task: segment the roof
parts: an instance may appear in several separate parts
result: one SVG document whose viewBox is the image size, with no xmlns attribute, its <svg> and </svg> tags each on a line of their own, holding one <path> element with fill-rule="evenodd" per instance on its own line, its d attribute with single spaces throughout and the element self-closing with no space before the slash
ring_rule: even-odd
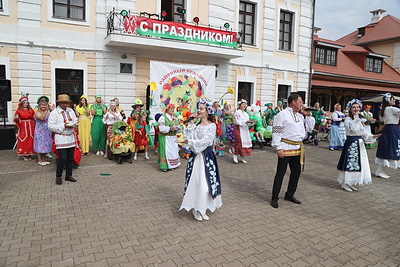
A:
<svg viewBox="0 0 400 267">
<path fill-rule="evenodd" d="M 333 74 L 339 76 L 344 76 L 362 78 L 370 80 L 386 81 L 400 83 L 400 74 L 389 65 L 383 61 L 382 68 L 382 73 L 378 73 L 365 71 L 364 63 L 361 67 L 355 54 L 368 54 L 373 52 L 366 48 L 342 43 L 344 46 L 342 49 L 338 49 L 337 60 L 337 66 L 332 66 L 312 63 L 313 72 L 317 72 L 329 74 Z M 316 35 L 314 41 L 317 41 L 321 39 Z M 341 44 L 339 41 L 335 43 Z"/>
<path fill-rule="evenodd" d="M 400 39 L 400 19 L 397 18 L 390 15 L 384 17 L 378 22 L 369 24 L 365 26 L 359 28 L 365 28 L 365 33 L 362 37 L 358 37 L 358 30 L 355 31 L 337 40 L 337 42 L 348 44 L 360 45 L 364 44 L 384 41 L 396 39 Z"/>
<path fill-rule="evenodd" d="M 323 38 L 318 37 L 318 35 L 314 35 L 314 42 L 319 43 L 325 43 L 334 45 L 339 46 L 344 46 L 344 44 L 340 42 L 335 41 Z"/>
</svg>

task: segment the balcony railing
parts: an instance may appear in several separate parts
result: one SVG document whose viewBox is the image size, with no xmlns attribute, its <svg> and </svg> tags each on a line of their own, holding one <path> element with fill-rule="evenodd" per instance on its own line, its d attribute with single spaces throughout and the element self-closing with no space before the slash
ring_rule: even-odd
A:
<svg viewBox="0 0 400 267">
<path fill-rule="evenodd" d="M 241 33 L 221 27 L 204 26 L 193 23 L 182 23 L 167 21 L 164 20 L 160 14 L 151 14 L 146 12 L 136 13 L 131 13 L 130 11 L 118 12 L 114 10 L 107 15 L 107 35 L 118 33 L 119 34 L 140 36 L 150 38 L 179 40 L 185 42 L 206 44 L 207 45 L 232 48 L 234 49 L 242 47 L 241 38 Z"/>
</svg>

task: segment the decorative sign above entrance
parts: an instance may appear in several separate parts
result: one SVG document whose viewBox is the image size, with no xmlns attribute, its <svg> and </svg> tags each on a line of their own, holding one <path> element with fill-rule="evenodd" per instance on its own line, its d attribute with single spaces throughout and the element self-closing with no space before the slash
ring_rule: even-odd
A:
<svg viewBox="0 0 400 267">
<path fill-rule="evenodd" d="M 126 33 L 144 36 L 149 36 L 165 38 L 179 40 L 217 45 L 236 48 L 238 44 L 238 37 L 236 32 L 233 32 L 209 28 L 190 25 L 186 24 L 167 21 L 163 21 L 137 16 L 128 15 L 124 17 L 123 24 L 124 22 L 124 33 Z"/>
</svg>

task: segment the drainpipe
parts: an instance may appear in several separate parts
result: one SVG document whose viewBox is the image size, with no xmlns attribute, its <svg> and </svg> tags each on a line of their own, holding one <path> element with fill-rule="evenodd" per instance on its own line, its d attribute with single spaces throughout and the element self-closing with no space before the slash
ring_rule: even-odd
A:
<svg viewBox="0 0 400 267">
<path fill-rule="evenodd" d="M 315 18 L 315 6 L 316 0 L 311 0 L 312 2 L 312 22 L 311 37 L 310 56 L 310 64 L 309 83 L 308 94 L 307 105 L 310 105 L 311 96 L 312 78 L 312 67 L 313 43 L 314 30 Z"/>
</svg>

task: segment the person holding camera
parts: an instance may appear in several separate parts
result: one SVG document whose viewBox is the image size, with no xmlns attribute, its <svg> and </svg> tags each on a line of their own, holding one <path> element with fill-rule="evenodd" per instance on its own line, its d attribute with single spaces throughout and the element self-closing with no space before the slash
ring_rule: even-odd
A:
<svg viewBox="0 0 400 267">
<path fill-rule="evenodd" d="M 56 183 L 61 186 L 62 182 L 62 175 L 65 165 L 66 169 L 66 173 L 65 180 L 72 182 L 78 181 L 72 177 L 73 160 L 74 154 L 74 149 L 77 144 L 74 129 L 77 124 L 77 119 L 74 111 L 67 106 L 71 103 L 68 94 L 59 94 L 57 100 L 57 107 L 50 114 L 48 121 L 48 127 L 54 134 L 54 138 L 55 146 L 59 154 L 59 158 L 57 158 L 56 179 Z"/>
</svg>

